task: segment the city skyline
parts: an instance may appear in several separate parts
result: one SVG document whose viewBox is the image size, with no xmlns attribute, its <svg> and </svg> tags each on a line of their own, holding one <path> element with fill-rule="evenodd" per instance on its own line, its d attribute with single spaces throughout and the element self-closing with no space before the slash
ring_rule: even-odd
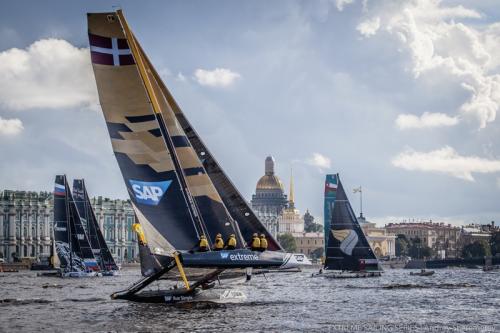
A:
<svg viewBox="0 0 500 333">
<path fill-rule="evenodd" d="M 393 2 L 343 1 L 306 3 L 298 1 L 273 3 L 257 2 L 238 5 L 223 1 L 216 5 L 199 2 L 183 7 L 180 2 L 136 4 L 130 1 L 122 1 L 123 8 L 138 37 L 179 104 L 224 169 L 248 201 L 263 170 L 262 162 L 269 153 L 276 158 L 276 174 L 286 181 L 290 166 L 294 167 L 295 200 L 302 213 L 307 209 L 322 222 L 324 174 L 339 172 L 357 214 L 359 209 L 353 188 L 363 186 L 364 212 L 369 220 L 377 222 L 414 217 L 454 223 L 488 222 L 499 219 L 498 196 L 500 189 L 500 149 L 494 144 L 499 128 L 496 114 L 500 97 L 499 69 L 498 26 L 500 11 L 494 2 L 450 1 Z M 53 7 L 30 2 L 31 11 L 27 13 L 23 2 L 2 4 L 0 31 L 0 151 L 3 161 L 0 165 L 0 188 L 15 190 L 51 190 L 54 174 L 65 173 L 72 178 L 87 178 L 90 195 L 126 199 L 127 195 L 113 155 L 100 109 L 90 66 L 85 19 L 86 11 L 113 10 L 114 3 L 70 3 L 53 1 Z"/>
</svg>

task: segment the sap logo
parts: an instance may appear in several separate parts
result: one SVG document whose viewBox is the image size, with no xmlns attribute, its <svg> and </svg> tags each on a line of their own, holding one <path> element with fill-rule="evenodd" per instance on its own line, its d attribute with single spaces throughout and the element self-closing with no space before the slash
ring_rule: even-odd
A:
<svg viewBox="0 0 500 333">
<path fill-rule="evenodd" d="M 133 191 L 136 199 L 138 203 L 154 206 L 158 205 L 163 196 L 172 182 L 171 180 L 156 182 L 146 182 L 134 180 L 130 179 L 129 181 Z"/>
<path fill-rule="evenodd" d="M 229 253 L 227 252 L 220 252 L 220 255 L 222 259 L 227 259 L 229 255 Z"/>
</svg>

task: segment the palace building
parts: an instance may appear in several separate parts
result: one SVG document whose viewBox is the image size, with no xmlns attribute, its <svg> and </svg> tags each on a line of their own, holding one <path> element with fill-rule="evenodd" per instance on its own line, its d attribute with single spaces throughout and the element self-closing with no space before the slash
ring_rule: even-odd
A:
<svg viewBox="0 0 500 333">
<path fill-rule="evenodd" d="M 27 257 L 37 259 L 50 256 L 53 240 L 53 197 L 51 192 L 37 192 L 4 190 L 0 195 L 0 257 L 9 262 Z M 91 200 L 97 219 L 110 250 L 117 261 L 129 261 L 135 259 L 138 254 L 138 249 L 135 232 L 132 231 L 131 226 L 134 222 L 134 212 L 128 200 L 111 200 L 106 198 L 98 197 Z"/>
</svg>

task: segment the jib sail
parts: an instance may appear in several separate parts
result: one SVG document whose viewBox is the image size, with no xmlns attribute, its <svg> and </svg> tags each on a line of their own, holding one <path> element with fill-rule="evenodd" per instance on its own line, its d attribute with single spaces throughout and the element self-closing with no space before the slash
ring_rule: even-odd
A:
<svg viewBox="0 0 500 333">
<path fill-rule="evenodd" d="M 118 267 L 106 243 L 100 228 L 93 209 L 86 189 L 84 179 L 75 179 L 73 182 L 73 197 L 81 219 L 86 228 L 89 241 L 94 255 L 101 270 L 105 271 L 114 270 L 118 270 Z"/>
<path fill-rule="evenodd" d="M 332 270 L 354 271 L 379 270 L 378 261 L 367 240 L 360 226 L 349 202 L 337 173 L 336 177 L 337 181 L 336 196 L 332 214 L 326 255 L 325 268 Z"/>
</svg>

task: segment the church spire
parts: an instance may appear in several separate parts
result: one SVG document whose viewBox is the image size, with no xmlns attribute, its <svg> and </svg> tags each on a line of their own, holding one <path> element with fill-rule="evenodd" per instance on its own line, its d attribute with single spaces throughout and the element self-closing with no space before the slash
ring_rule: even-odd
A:
<svg viewBox="0 0 500 333">
<path fill-rule="evenodd" d="M 289 202 L 289 207 L 290 209 L 294 209 L 294 192 L 293 175 L 293 170 L 291 166 L 290 171 L 290 185 Z"/>
</svg>

